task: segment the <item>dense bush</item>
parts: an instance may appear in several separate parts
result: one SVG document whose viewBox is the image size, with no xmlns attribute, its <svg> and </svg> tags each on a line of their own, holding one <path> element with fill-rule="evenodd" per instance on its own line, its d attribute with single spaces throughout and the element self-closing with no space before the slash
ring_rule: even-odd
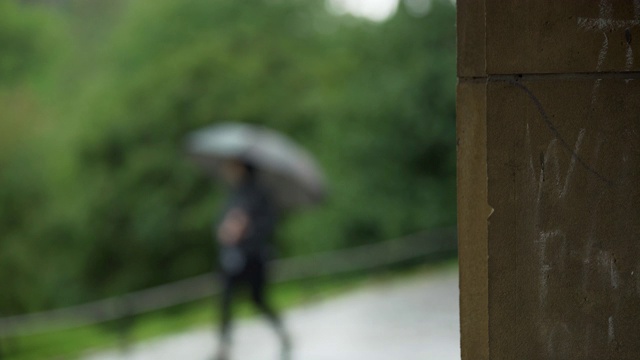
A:
<svg viewBox="0 0 640 360">
<path fill-rule="evenodd" d="M 141 288 L 209 271 L 215 258 L 209 225 L 225 192 L 186 161 L 182 153 L 184 134 L 206 124 L 231 120 L 259 123 L 283 131 L 312 151 L 328 174 L 332 197 L 320 208 L 288 216 L 277 239 L 282 256 L 373 242 L 427 228 L 455 223 L 455 8 L 447 1 L 434 1 L 428 14 L 416 18 L 402 7 L 392 19 L 380 24 L 327 13 L 322 1 L 142 0 L 133 2 L 86 2 L 83 7 L 110 7 L 110 17 L 94 30 L 86 16 L 99 18 L 101 12 L 66 6 L 46 10 L 67 16 L 72 28 L 68 43 L 59 45 L 67 51 L 66 65 L 55 67 L 56 74 L 39 94 L 53 125 L 46 134 L 38 133 L 36 125 L 28 128 L 35 135 L 18 151 L 1 150 L 0 195 L 0 274 L 12 274 L 9 300 L 0 302 L 0 313 L 13 313 L 78 302 Z M 16 55 L 36 64 L 42 56 L 30 50 Z M 0 42 L 7 31 L 0 25 Z"/>
</svg>

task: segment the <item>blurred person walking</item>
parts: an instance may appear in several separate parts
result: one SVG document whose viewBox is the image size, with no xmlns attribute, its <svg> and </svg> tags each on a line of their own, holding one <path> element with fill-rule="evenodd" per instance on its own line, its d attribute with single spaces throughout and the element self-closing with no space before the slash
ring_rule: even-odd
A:
<svg viewBox="0 0 640 360">
<path fill-rule="evenodd" d="M 233 191 L 219 221 L 214 224 L 214 235 L 217 239 L 220 247 L 220 263 L 223 287 L 221 314 L 220 345 L 216 360 L 228 360 L 231 336 L 232 298 L 241 285 L 248 285 L 253 303 L 265 315 L 276 332 L 281 342 L 283 359 L 288 359 L 291 345 L 289 336 L 284 327 L 281 319 L 267 300 L 267 261 L 269 256 L 270 242 L 277 224 L 277 211 L 266 190 L 257 180 L 257 170 L 251 163 L 239 160 L 227 160 L 222 168 L 222 175 L 232 187 Z"/>
<path fill-rule="evenodd" d="M 227 360 L 230 350 L 233 295 L 241 285 L 248 285 L 254 304 L 267 318 L 279 337 L 282 348 L 282 359 L 290 359 L 291 342 L 281 319 L 267 300 L 267 263 L 271 243 L 280 213 L 318 204 L 326 197 L 326 186 L 323 175 L 312 156 L 294 142 L 280 133 L 260 126 L 236 123 L 226 123 L 207 127 L 190 134 L 187 140 L 187 151 L 191 159 L 212 175 L 223 178 L 231 187 L 231 195 L 221 215 L 213 227 L 213 235 L 218 241 L 223 288 L 221 312 L 220 345 L 216 360 Z"/>
</svg>

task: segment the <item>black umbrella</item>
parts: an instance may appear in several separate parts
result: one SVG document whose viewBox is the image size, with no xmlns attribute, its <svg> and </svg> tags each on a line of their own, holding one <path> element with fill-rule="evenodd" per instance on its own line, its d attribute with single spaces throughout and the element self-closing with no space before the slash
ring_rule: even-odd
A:
<svg viewBox="0 0 640 360">
<path fill-rule="evenodd" d="M 259 169 L 259 180 L 272 191 L 274 198 L 281 208 L 289 209 L 316 204 L 326 197 L 326 187 L 324 176 L 313 157 L 304 149 L 287 137 L 280 133 L 260 126 L 237 123 L 226 123 L 207 127 L 196 131 L 187 137 L 187 151 L 190 157 L 199 165 L 210 173 L 219 174 L 220 167 L 224 161 L 234 159 L 247 161 Z"/>
</svg>

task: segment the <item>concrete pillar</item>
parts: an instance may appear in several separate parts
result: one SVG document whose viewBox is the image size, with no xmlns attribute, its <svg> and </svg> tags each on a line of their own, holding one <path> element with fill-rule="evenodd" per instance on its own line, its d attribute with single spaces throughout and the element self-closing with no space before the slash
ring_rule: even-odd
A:
<svg viewBox="0 0 640 360">
<path fill-rule="evenodd" d="M 463 360 L 504 359 L 640 359 L 640 183 L 640 0 L 458 0 L 458 189 L 462 350 Z"/>
</svg>

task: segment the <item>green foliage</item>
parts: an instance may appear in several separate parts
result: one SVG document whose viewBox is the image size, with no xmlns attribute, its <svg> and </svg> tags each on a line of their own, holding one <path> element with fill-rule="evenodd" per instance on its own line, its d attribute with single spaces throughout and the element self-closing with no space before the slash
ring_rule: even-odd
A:
<svg viewBox="0 0 640 360">
<path fill-rule="evenodd" d="M 51 17 L 41 11 L 20 5 L 12 0 L 0 0 L 0 49 L 0 84 L 5 86 L 15 84 L 27 76 L 39 72 L 48 62 L 53 50 L 50 45 L 56 41 L 56 30 L 51 21 Z"/>
<path fill-rule="evenodd" d="M 182 153 L 184 135 L 197 128 L 216 122 L 234 120 L 263 124 L 284 132 L 312 151 L 328 174 L 332 197 L 320 208 L 290 216 L 282 225 L 277 242 L 282 256 L 367 243 L 455 222 L 455 8 L 447 1 L 434 1 L 429 14 L 414 18 L 404 7 L 390 20 L 381 24 L 328 14 L 322 1 L 141 0 L 107 2 L 93 1 L 54 10 L 72 23 L 68 43 L 58 39 L 68 61 L 56 70 L 48 93 L 24 95 L 45 111 L 16 112 L 17 120 L 47 116 L 47 134 L 37 132 L 41 122 L 26 123 L 33 134 L 20 142 L 19 151 L 0 151 L 0 237 L 0 281 L 10 281 L 10 300 L 0 299 L 0 315 L 71 304 L 154 285 L 209 271 L 216 257 L 209 227 L 225 191 L 188 163 Z M 27 46 L 27 50 L 15 52 L 32 66 L 24 75 L 38 74 L 39 45 Z M 30 17 L 11 4 L 12 29 L 31 29 Z M 13 33 L 31 34 L 36 45 L 45 37 L 29 31 L 4 29 L 0 10 L 0 40 Z M 92 27 L 92 15 L 101 26 Z M 107 9 L 108 19 L 98 18 Z"/>
<path fill-rule="evenodd" d="M 434 2 L 432 11 L 425 18 L 414 18 L 402 10 L 389 22 L 376 26 L 361 24 L 336 40 L 336 46 L 349 51 L 350 68 L 337 69 L 339 82 L 325 85 L 323 97 L 334 102 L 318 112 L 321 129 L 313 148 L 326 167 L 333 182 L 333 196 L 329 205 L 300 222 L 291 223 L 292 230 L 288 234 L 292 246 L 307 247 L 311 250 L 324 247 L 358 244 L 393 237 L 426 228 L 453 224 L 455 217 L 455 112 L 455 36 L 453 7 L 443 2 Z M 322 228 L 325 243 L 310 244 L 299 241 L 313 233 Z"/>
<path fill-rule="evenodd" d="M 0 282 L 3 296 L 0 296 L 0 314 L 47 306 L 48 292 L 46 282 L 49 278 L 40 274 L 35 263 L 41 266 L 48 266 L 49 262 L 39 257 L 47 250 L 40 243 L 31 239 L 33 223 L 40 221 L 44 205 L 48 197 L 43 172 L 38 163 L 41 155 L 37 149 L 39 132 L 46 124 L 47 116 L 34 84 L 51 68 L 57 54 L 49 40 L 59 40 L 58 18 L 31 7 L 23 6 L 8 0 L 0 0 L 0 80 L 0 158 Z"/>
</svg>

